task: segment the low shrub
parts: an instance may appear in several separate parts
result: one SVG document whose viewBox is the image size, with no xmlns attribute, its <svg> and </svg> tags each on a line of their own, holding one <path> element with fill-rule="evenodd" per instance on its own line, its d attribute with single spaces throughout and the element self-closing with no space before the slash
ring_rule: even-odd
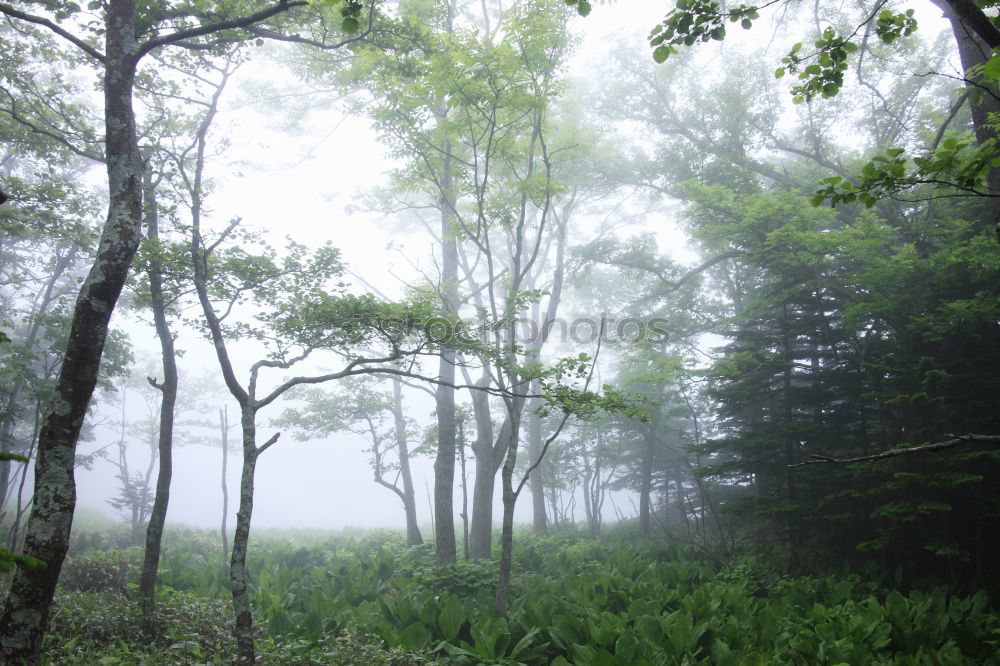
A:
<svg viewBox="0 0 1000 666">
<path fill-rule="evenodd" d="M 66 590 L 85 592 L 110 592 L 124 594 L 127 590 L 129 563 L 127 555 L 124 551 L 89 550 L 67 557 L 60 572 L 59 586 Z"/>
</svg>

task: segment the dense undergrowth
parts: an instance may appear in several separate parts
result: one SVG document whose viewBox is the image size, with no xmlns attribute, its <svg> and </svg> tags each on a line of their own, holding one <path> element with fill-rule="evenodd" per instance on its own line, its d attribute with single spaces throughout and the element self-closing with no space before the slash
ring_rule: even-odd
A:
<svg viewBox="0 0 1000 666">
<path fill-rule="evenodd" d="M 1000 625 L 984 593 L 957 597 L 943 587 L 902 591 L 853 575 L 786 578 L 759 562 L 745 559 L 723 566 L 692 550 L 618 537 L 594 541 L 572 533 L 518 540 L 512 602 L 506 617 L 496 616 L 492 602 L 495 562 L 462 562 L 446 570 L 435 569 L 430 548 L 405 548 L 398 534 L 374 533 L 363 538 L 308 534 L 256 536 L 250 559 L 262 662 L 277 664 L 632 664 L 929 664 L 1000 663 Z M 51 664 L 169 664 L 232 663 L 234 652 L 225 568 L 215 539 L 205 531 L 172 531 L 161 560 L 159 608 L 155 626 L 141 632 L 137 627 L 138 607 L 130 598 L 140 554 L 137 549 L 114 549 L 99 535 L 80 537 L 64 571 L 44 655 Z"/>
</svg>

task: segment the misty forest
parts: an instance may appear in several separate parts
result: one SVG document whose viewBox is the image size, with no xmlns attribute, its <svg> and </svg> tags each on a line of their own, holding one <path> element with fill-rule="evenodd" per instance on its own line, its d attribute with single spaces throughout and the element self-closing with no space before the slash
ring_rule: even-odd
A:
<svg viewBox="0 0 1000 666">
<path fill-rule="evenodd" d="M 2 0 L 0 13 L 0 664 L 502 664 L 555 665 L 1000 664 L 1000 20 L 997 0 L 681 1 L 494 0 Z"/>
</svg>

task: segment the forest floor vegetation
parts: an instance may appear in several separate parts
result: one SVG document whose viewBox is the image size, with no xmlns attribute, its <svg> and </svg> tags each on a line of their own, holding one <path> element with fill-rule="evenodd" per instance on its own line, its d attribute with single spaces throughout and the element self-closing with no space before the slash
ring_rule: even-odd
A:
<svg viewBox="0 0 1000 666">
<path fill-rule="evenodd" d="M 357 537 L 325 532 L 262 532 L 255 537 L 249 559 L 262 664 L 532 664 L 652 665 L 669 664 L 1000 664 L 1000 622 L 985 593 L 957 594 L 942 585 L 910 589 L 848 573 L 819 576 L 787 576 L 751 557 L 737 558 L 725 566 L 690 548 L 637 539 L 622 529 L 597 541 L 575 532 L 558 532 L 546 537 L 520 537 L 515 550 L 513 591 L 507 615 L 497 616 L 492 601 L 497 562 L 461 561 L 449 568 L 436 568 L 431 547 L 406 547 L 403 533 L 376 531 Z M 226 572 L 218 539 L 208 531 L 175 528 L 167 532 L 160 570 L 158 602 L 154 623 L 140 630 L 136 582 L 142 549 L 126 545 L 123 531 L 78 532 L 62 575 L 44 651 L 44 664 L 232 664 L 236 653 Z"/>
</svg>

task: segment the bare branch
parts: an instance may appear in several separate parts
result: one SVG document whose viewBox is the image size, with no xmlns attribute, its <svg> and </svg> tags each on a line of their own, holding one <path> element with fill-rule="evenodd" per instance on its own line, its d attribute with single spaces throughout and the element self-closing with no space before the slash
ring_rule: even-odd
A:
<svg viewBox="0 0 1000 666">
<path fill-rule="evenodd" d="M 971 443 L 1000 443 L 1000 435 L 988 435 L 968 434 L 960 436 L 955 436 L 942 442 L 912 447 L 892 449 L 878 454 L 848 458 L 834 458 L 813 454 L 811 460 L 785 466 L 791 468 L 809 465 L 830 463 L 837 464 L 852 464 L 882 460 L 900 456 L 945 450 Z"/>
<path fill-rule="evenodd" d="M 273 435 L 263 444 L 256 449 L 257 456 L 261 454 L 277 442 L 280 436 L 280 432 Z"/>
</svg>

